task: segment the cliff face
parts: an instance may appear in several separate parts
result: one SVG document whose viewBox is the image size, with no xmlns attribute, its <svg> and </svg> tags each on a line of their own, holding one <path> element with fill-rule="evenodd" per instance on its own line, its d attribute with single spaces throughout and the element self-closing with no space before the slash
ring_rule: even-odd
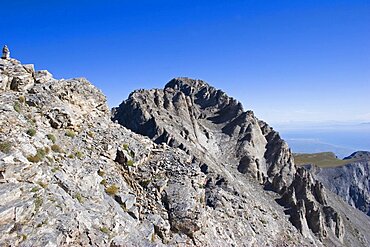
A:
<svg viewBox="0 0 370 247">
<path fill-rule="evenodd" d="M 149 139 L 134 133 L 111 121 L 104 94 L 84 79 L 56 80 L 48 71 L 35 71 L 33 65 L 24 65 L 13 59 L 0 59 L 0 198 L 0 246 L 161 246 L 174 245 L 221 246 L 225 244 L 242 246 L 249 242 L 261 246 L 267 243 L 286 243 L 292 247 L 297 243 L 302 246 L 312 245 L 307 241 L 288 223 L 279 207 L 269 205 L 271 198 L 267 195 L 253 195 L 258 187 L 242 192 L 229 187 L 221 176 L 209 181 L 191 156 L 179 149 L 172 148 L 164 144 L 157 145 Z M 208 206 L 214 204 L 215 210 Z"/>
<path fill-rule="evenodd" d="M 164 89 L 144 90 L 135 91 L 117 108 L 113 110 L 113 120 L 132 130 L 137 133 L 147 136 L 157 143 L 165 143 L 173 147 L 177 147 L 183 150 L 193 157 L 193 161 L 199 165 L 206 176 L 206 195 L 207 205 L 212 208 L 217 208 L 218 194 L 215 189 L 219 185 L 227 185 L 228 189 L 237 193 L 248 188 L 253 180 L 261 184 L 265 189 L 277 192 L 279 196 L 277 201 L 285 208 L 291 222 L 306 238 L 316 238 L 326 241 L 342 242 L 345 230 L 342 216 L 336 212 L 335 208 L 327 203 L 327 195 L 321 183 L 312 178 L 310 174 L 302 168 L 296 169 L 289 147 L 271 127 L 266 123 L 257 119 L 252 111 L 244 111 L 242 105 L 234 99 L 229 97 L 223 92 L 212 87 L 203 81 L 184 78 L 178 78 L 169 82 Z M 241 186 L 243 178 L 253 178 Z"/>
<path fill-rule="evenodd" d="M 338 204 L 337 198 L 329 193 L 326 198 L 321 186 L 307 173 L 295 168 L 288 147 L 267 124 L 256 119 L 252 113 L 243 111 L 241 105 L 221 92 L 201 82 L 207 88 L 200 90 L 181 81 L 172 81 L 165 90 L 141 91 L 133 93 L 130 99 L 114 113 L 120 121 L 130 123 L 130 128 L 155 140 L 155 142 L 112 122 L 104 95 L 84 78 L 57 80 L 47 71 L 35 71 L 33 65 L 24 65 L 13 59 L 0 59 L 0 246 L 226 246 L 311 246 L 332 245 L 368 246 L 370 222 L 360 219 L 357 212 L 341 204 L 332 210 L 331 205 Z M 290 221 L 285 216 L 284 211 L 289 211 Z M 279 194 L 262 188 L 271 188 Z"/>
<path fill-rule="evenodd" d="M 321 168 L 313 166 L 307 166 L 308 169 L 314 174 L 315 178 L 323 183 L 326 188 L 337 194 L 352 206 L 357 208 L 369 216 L 370 216 L 370 172 L 369 168 L 370 164 L 370 152 L 359 151 L 354 153 L 345 159 L 352 159 L 356 161 L 344 166 L 329 168 Z"/>
</svg>

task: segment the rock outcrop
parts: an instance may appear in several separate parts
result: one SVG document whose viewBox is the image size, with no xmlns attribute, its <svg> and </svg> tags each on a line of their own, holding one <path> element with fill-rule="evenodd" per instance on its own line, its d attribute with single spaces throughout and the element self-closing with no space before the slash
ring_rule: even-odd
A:
<svg viewBox="0 0 370 247">
<path fill-rule="evenodd" d="M 343 166 L 326 168 L 321 168 L 311 165 L 305 167 L 312 172 L 317 180 L 321 181 L 325 186 L 327 188 L 341 197 L 352 206 L 358 208 L 370 217 L 370 152 L 359 151 L 352 154 L 344 159 L 349 160 L 353 160 L 351 163 Z"/>
<path fill-rule="evenodd" d="M 105 96 L 84 78 L 57 80 L 47 71 L 35 71 L 33 65 L 23 65 L 15 59 L 0 59 L 0 246 L 323 246 L 367 246 L 370 238 L 367 231 L 370 227 L 369 221 L 362 221 L 354 209 L 339 202 L 335 196 L 329 193 L 325 197 L 319 184 L 302 171 L 296 169 L 287 146 L 270 127 L 255 118 L 252 112 L 244 112 L 240 104 L 216 90 L 206 90 L 194 99 L 202 103 L 202 109 L 195 106 L 183 108 L 184 98 L 189 100 L 189 96 L 170 85 L 167 90 L 173 92 L 167 98 L 158 96 L 155 101 L 172 109 L 168 118 L 173 117 L 172 127 L 163 124 L 157 116 L 168 113 L 152 105 L 147 109 L 143 102 L 152 99 L 133 93 L 142 99 L 135 107 L 117 110 L 140 128 L 137 132 L 145 133 L 158 143 L 112 122 Z M 292 212 L 289 222 L 283 210 L 293 212 L 294 206 L 303 204 L 295 208 L 303 214 L 299 222 L 308 226 L 306 233 L 297 226 L 291 225 L 295 216 Z M 228 102 L 229 110 L 217 113 L 211 105 Z M 310 221 L 306 218 L 315 214 L 321 214 Z M 261 184 L 279 193 L 264 190 Z M 288 194 L 298 199 L 290 203 Z M 301 198 L 295 191 L 305 191 Z M 287 206 L 282 208 L 274 199 Z M 312 227 L 317 225 L 319 230 L 315 232 Z M 322 230 L 326 231 L 319 242 Z M 228 120 L 231 115 L 234 122 Z"/>
<path fill-rule="evenodd" d="M 268 204 L 273 199 L 268 195 L 254 195 L 253 191 L 236 191 L 228 187 L 222 178 L 207 179 L 201 169 L 185 151 L 162 144 L 156 144 L 149 139 L 134 133 L 110 120 L 110 112 L 107 106 L 105 96 L 85 79 L 55 80 L 48 71 L 35 71 L 33 65 L 23 65 L 15 59 L 0 60 L 1 89 L 0 98 L 0 223 L 0 246 L 9 246 L 176 246 L 183 245 L 190 246 L 255 245 L 262 246 L 268 243 L 285 243 L 289 246 L 299 245 L 306 246 L 314 245 L 303 238 L 286 219 L 278 206 Z M 212 209 L 206 204 L 213 204 L 217 209 Z M 239 197 L 230 197 L 234 193 L 239 193 Z"/>
<path fill-rule="evenodd" d="M 178 78 L 170 81 L 164 89 L 142 90 L 135 91 L 117 108 L 113 110 L 113 120 L 132 130 L 137 133 L 147 136 L 157 143 L 162 143 L 182 149 L 193 157 L 207 177 L 206 192 L 207 205 L 213 208 L 217 208 L 218 196 L 220 189 L 215 184 L 219 184 L 226 193 L 243 191 L 239 186 L 242 177 L 250 177 L 264 186 L 266 190 L 276 191 L 280 196 L 279 203 L 284 206 L 294 226 L 307 238 L 331 239 L 336 238 L 332 241 L 343 242 L 345 229 L 342 218 L 331 205 L 327 203 L 325 191 L 321 183 L 313 179 L 311 175 L 302 168 L 297 170 L 289 147 L 267 123 L 257 119 L 252 111 L 244 111 L 240 103 L 223 92 L 212 87 L 200 80 L 194 80 L 186 78 Z M 246 182 L 245 187 L 251 186 Z"/>
</svg>

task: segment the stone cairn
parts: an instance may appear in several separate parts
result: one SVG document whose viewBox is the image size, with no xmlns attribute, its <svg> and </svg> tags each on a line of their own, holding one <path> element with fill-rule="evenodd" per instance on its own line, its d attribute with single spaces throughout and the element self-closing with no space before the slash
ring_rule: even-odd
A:
<svg viewBox="0 0 370 247">
<path fill-rule="evenodd" d="M 10 57 L 10 52 L 8 47 L 6 46 L 8 45 L 4 45 L 2 52 L 2 59 L 9 59 Z"/>
</svg>

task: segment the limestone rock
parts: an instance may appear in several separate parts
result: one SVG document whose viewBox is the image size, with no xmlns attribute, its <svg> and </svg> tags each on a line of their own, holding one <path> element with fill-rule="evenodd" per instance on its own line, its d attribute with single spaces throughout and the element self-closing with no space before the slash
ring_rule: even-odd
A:
<svg viewBox="0 0 370 247">
<path fill-rule="evenodd" d="M 34 71 L 33 66 L 23 65 L 15 59 L 0 59 L 1 93 L 0 100 L 0 246 L 324 246 L 368 246 L 370 222 L 360 219 L 356 211 L 329 193 L 325 196 L 320 186 L 305 173 L 297 173 L 289 166 L 294 166 L 288 148 L 272 129 L 257 119 L 252 112 L 244 112 L 241 104 L 203 82 L 187 79 L 171 81 L 164 91 L 154 90 L 147 100 L 153 103 L 149 109 L 137 99 L 126 105 L 126 110 L 118 109 L 115 114 L 127 117 L 134 128 L 152 138 L 155 142 L 111 121 L 110 114 L 104 95 L 84 78 L 56 80 L 49 73 Z M 301 216 L 299 222 L 307 225 L 305 237 L 293 226 L 284 213 L 286 209 L 291 210 L 295 204 Z M 306 220 L 309 215 L 319 219 L 318 233 L 326 229 L 328 236 L 321 240 L 313 231 L 316 221 Z M 292 198 L 284 209 L 274 200 L 290 193 Z M 169 126 L 159 116 L 166 115 L 164 108 L 168 110 Z M 263 189 L 275 182 L 274 190 L 281 194 Z M 18 78 L 17 87 L 10 87 L 14 77 Z M 295 191 L 300 188 L 306 192 L 302 197 Z M 138 91 L 131 96 L 138 97 L 147 91 Z M 157 111 L 155 107 L 164 107 Z"/>
<path fill-rule="evenodd" d="M 340 196 L 352 206 L 357 208 L 369 216 L 370 216 L 370 158 L 370 152 L 356 152 L 344 159 L 353 159 L 353 162 L 344 166 L 327 168 L 321 168 L 311 165 L 306 166 L 314 175 L 315 177 L 329 189 Z"/>
<path fill-rule="evenodd" d="M 237 201 L 239 196 L 246 190 L 239 188 L 239 183 L 246 177 L 252 178 L 267 190 L 275 191 L 280 197 L 279 203 L 284 206 L 292 224 L 308 239 L 343 244 L 345 231 L 342 218 L 332 205 L 328 205 L 326 193 L 321 183 L 317 182 L 308 172 L 295 166 L 292 154 L 286 142 L 266 123 L 256 118 L 252 111 L 244 111 L 242 105 L 234 99 L 229 97 L 223 92 L 212 87 L 203 81 L 186 78 L 178 78 L 170 81 L 164 89 L 140 90 L 133 92 L 119 107 L 112 110 L 113 120 L 137 133 L 147 136 L 158 144 L 164 143 L 181 149 L 192 156 L 193 161 L 197 163 L 206 176 L 205 205 L 215 210 L 227 207 L 227 203 L 222 195 L 222 191 L 228 195 L 228 200 Z M 244 207 L 244 203 L 239 202 L 240 207 Z M 236 229 L 231 230 L 234 234 Z"/>
</svg>

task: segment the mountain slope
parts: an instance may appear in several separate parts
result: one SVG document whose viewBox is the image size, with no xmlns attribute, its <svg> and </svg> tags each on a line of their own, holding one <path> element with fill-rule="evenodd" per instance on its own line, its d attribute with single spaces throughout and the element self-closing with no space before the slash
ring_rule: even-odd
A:
<svg viewBox="0 0 370 247">
<path fill-rule="evenodd" d="M 277 200 L 285 209 L 292 224 L 308 239 L 320 239 L 325 243 L 351 245 L 345 237 L 345 226 L 348 222 L 334 209 L 334 205 L 328 204 L 328 199 L 321 183 L 312 178 L 311 174 L 301 168 L 295 167 L 292 155 L 287 145 L 274 130 L 264 122 L 257 119 L 251 111 L 244 111 L 240 103 L 202 81 L 185 78 L 177 78 L 169 82 L 164 89 L 142 90 L 135 91 L 117 108 L 113 110 L 113 120 L 138 133 L 149 137 L 157 143 L 165 143 L 173 147 L 178 147 L 190 154 L 199 165 L 207 177 L 206 192 L 207 206 L 217 210 L 221 205 L 217 205 L 219 191 L 227 192 L 230 198 L 238 198 L 238 193 L 245 191 L 254 183 L 258 182 L 263 185 L 265 189 L 277 192 L 275 196 Z M 270 193 L 263 190 L 261 185 L 259 195 Z M 214 192 L 218 184 L 218 192 Z M 355 236 L 351 241 L 357 241 Z M 254 179 L 245 180 L 249 177 Z M 339 200 L 334 196 L 334 200 Z"/>
<path fill-rule="evenodd" d="M 346 202 L 362 211 L 370 217 L 370 174 L 369 170 L 370 162 L 370 152 L 359 151 L 354 153 L 348 157 L 346 157 L 343 161 L 350 164 L 342 166 L 330 168 L 320 168 L 312 165 L 306 166 L 314 175 L 321 182 L 329 189 L 343 198 Z"/>
<path fill-rule="evenodd" d="M 360 219 L 356 210 L 344 204 L 340 205 L 336 196 L 325 192 L 306 170 L 300 169 L 293 173 L 290 167 L 294 165 L 287 146 L 272 129 L 251 114 L 236 114 L 235 122 L 223 130 L 230 136 L 249 119 L 253 124 L 241 131 L 245 136 L 225 139 L 225 146 L 230 139 L 243 152 L 248 151 L 265 162 L 253 169 L 254 165 L 247 161 L 250 153 L 236 157 L 235 151 L 226 158 L 215 156 L 216 152 L 192 154 L 197 149 L 175 148 L 157 140 L 158 144 L 111 121 L 104 94 L 84 79 L 56 80 L 48 71 L 35 71 L 33 65 L 23 65 L 15 59 L 0 59 L 0 162 L 0 246 L 11 246 L 234 246 L 367 246 L 369 239 L 366 229 L 370 228 L 369 222 Z M 207 127 L 209 136 L 215 135 L 218 128 Z M 264 190 L 260 183 L 269 187 L 280 193 Z M 244 161 L 234 164 L 229 161 L 234 157 Z M 259 141 L 266 147 L 256 150 L 252 146 L 260 146 Z M 250 133 L 253 144 L 244 139 Z M 191 126 L 196 126 L 197 119 L 193 117 Z M 223 118 L 216 118 L 211 121 L 223 122 Z M 283 211 L 289 211 L 290 222 Z M 128 114 L 133 123 L 134 115 Z M 213 96 L 206 102 L 214 102 Z M 275 200 L 286 206 L 282 208 Z M 348 218 L 344 217 L 346 212 L 350 213 Z M 219 145 L 218 141 L 214 140 L 214 145 Z"/>
<path fill-rule="evenodd" d="M 197 164 L 193 162 L 192 157 L 183 151 L 163 144 L 157 145 L 147 138 L 136 134 L 111 121 L 105 98 L 101 92 L 84 79 L 56 80 L 48 71 L 35 71 L 33 65 L 23 65 L 15 59 L 0 59 L 0 197 L 0 245 L 9 246 L 175 246 L 183 245 L 212 246 L 232 245 L 241 246 L 288 245 L 312 246 L 316 240 L 311 243 L 302 237 L 284 216 L 283 209 L 277 205 L 270 205 L 274 195 L 260 194 L 261 188 L 252 184 L 247 190 L 236 190 L 225 183 L 222 177 L 209 181 Z M 247 178 L 240 178 L 240 186 L 247 184 Z"/>
</svg>

